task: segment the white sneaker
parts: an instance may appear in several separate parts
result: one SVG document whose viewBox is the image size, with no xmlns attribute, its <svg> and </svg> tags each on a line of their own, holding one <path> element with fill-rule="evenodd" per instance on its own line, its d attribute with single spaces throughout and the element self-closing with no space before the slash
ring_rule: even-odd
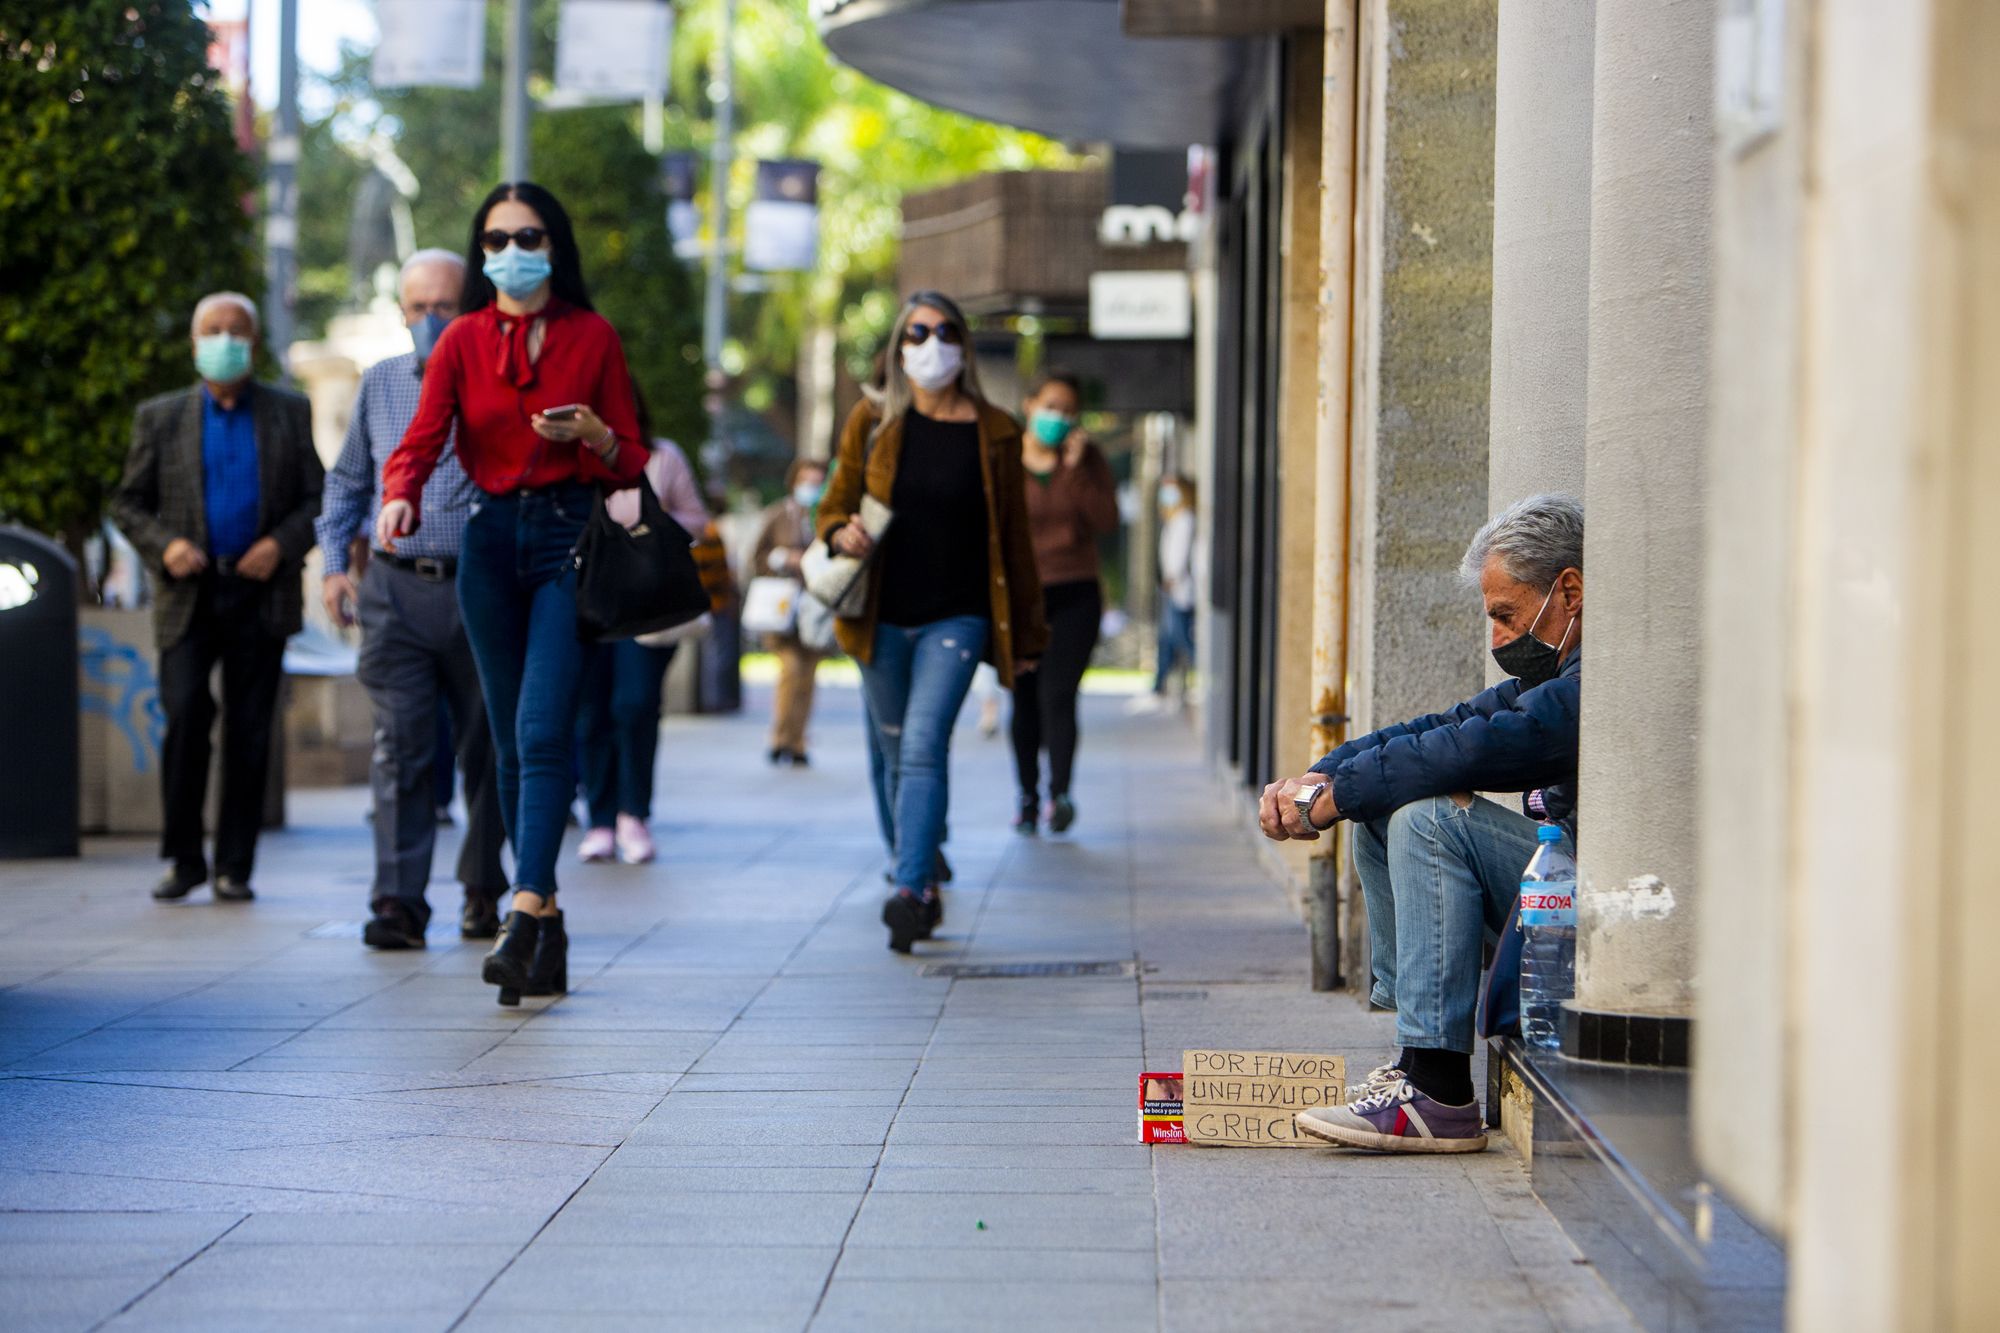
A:
<svg viewBox="0 0 2000 1333">
<path fill-rule="evenodd" d="M 656 847 L 646 823 L 634 816 L 620 813 L 617 818 L 615 837 L 617 857 L 622 863 L 633 865 L 650 863 L 656 856 Z"/>
<path fill-rule="evenodd" d="M 614 833 L 611 828 L 589 828 L 583 836 L 578 847 L 578 858 L 585 863 L 601 863 L 613 861 L 618 853 Z"/>
</svg>

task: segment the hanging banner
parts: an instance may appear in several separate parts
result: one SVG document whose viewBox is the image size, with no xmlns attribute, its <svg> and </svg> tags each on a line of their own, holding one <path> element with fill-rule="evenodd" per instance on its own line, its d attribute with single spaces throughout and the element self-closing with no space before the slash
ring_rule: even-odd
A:
<svg viewBox="0 0 2000 1333">
<path fill-rule="evenodd" d="M 808 271 L 816 266 L 818 233 L 817 178 L 820 168 L 817 162 L 798 160 L 760 161 L 757 166 L 755 193 L 745 215 L 744 266 L 755 271 Z"/>
<path fill-rule="evenodd" d="M 432 86 L 473 89 L 484 82 L 485 0 L 377 0 L 376 12 L 381 35 L 372 61 L 372 81 L 377 88 Z"/>
<path fill-rule="evenodd" d="M 558 95 L 609 101 L 631 101 L 666 95 L 673 33 L 673 12 L 667 0 L 564 0 L 559 26 L 556 77 Z"/>
</svg>

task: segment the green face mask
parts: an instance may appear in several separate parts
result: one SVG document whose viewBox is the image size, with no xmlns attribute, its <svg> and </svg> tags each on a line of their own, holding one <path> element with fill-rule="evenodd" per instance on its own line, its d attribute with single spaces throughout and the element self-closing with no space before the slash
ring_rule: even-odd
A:
<svg viewBox="0 0 2000 1333">
<path fill-rule="evenodd" d="M 1073 419 L 1061 413 L 1047 410 L 1037 410 L 1031 417 L 1030 426 L 1033 433 L 1040 442 L 1051 448 L 1059 447 L 1067 437 L 1073 425 Z"/>
<path fill-rule="evenodd" d="M 195 341 L 194 361 L 198 372 L 204 380 L 219 384 L 229 384 L 245 378 L 250 372 L 252 359 L 252 343 L 247 339 L 224 332 L 197 337 Z"/>
</svg>

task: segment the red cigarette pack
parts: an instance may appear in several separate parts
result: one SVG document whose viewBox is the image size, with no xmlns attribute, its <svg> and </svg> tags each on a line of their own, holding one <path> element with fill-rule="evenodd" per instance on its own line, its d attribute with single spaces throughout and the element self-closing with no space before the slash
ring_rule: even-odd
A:
<svg viewBox="0 0 2000 1333">
<path fill-rule="evenodd" d="M 1185 1143 L 1186 1139 L 1183 1123 L 1183 1075 L 1179 1072 L 1146 1072 L 1139 1076 L 1138 1098 L 1140 1142 L 1144 1144 Z"/>
</svg>

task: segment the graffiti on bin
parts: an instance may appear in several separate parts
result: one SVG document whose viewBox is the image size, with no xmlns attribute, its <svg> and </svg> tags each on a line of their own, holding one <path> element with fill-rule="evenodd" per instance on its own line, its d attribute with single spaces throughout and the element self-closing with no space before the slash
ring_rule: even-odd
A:
<svg viewBox="0 0 2000 1333">
<path fill-rule="evenodd" d="M 164 732 L 164 717 L 155 672 L 148 656 L 99 627 L 86 626 L 79 629 L 82 681 L 81 709 L 104 717 L 127 739 L 135 772 L 148 773 L 158 760 Z"/>
</svg>

